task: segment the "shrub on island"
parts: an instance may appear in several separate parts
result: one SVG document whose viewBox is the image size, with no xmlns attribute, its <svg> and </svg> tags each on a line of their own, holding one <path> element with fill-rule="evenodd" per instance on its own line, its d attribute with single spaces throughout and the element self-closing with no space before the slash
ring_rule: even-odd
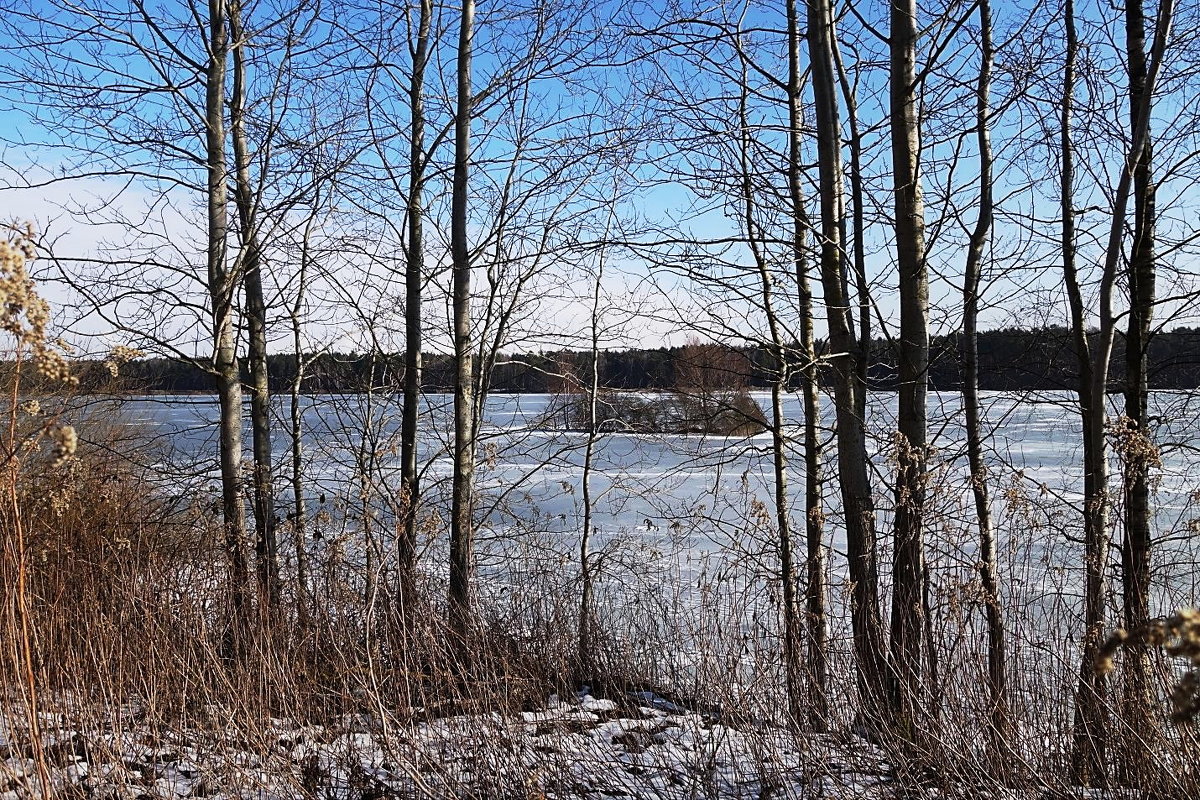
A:
<svg viewBox="0 0 1200 800">
<path fill-rule="evenodd" d="M 595 424 L 597 431 L 658 434 L 695 434 L 721 436 L 750 436 L 767 431 L 768 425 L 762 409 L 744 388 L 701 391 L 685 390 L 657 393 L 626 392 L 607 390 L 601 391 L 596 398 Z M 589 399 L 586 393 L 558 394 L 552 401 L 543 419 L 544 426 L 573 431 L 587 431 L 589 426 Z"/>
</svg>

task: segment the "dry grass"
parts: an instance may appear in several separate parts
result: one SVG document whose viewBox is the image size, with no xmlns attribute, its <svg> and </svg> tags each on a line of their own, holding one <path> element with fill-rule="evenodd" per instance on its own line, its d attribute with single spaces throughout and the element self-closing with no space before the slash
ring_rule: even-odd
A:
<svg viewBox="0 0 1200 800">
<path fill-rule="evenodd" d="M 232 648 L 225 562 L 217 526 L 201 502 L 185 506 L 156 496 L 119 453 L 89 444 L 87 433 L 75 460 L 23 474 L 20 506 L 26 537 L 27 592 L 45 764 L 54 777 L 81 752 L 94 772 L 107 763 L 111 778 L 73 784 L 79 797 L 122 782 L 136 788 L 162 779 L 164 765 L 189 761 L 225 791 L 256 792 L 266 787 L 298 797 L 331 797 L 351 785 L 354 798 L 383 797 L 403 778 L 418 796 L 532 797 L 548 786 L 565 793 L 578 767 L 559 739 L 604 724 L 566 718 L 530 728 L 511 722 L 572 687 L 572 583 L 550 584 L 548 573 L 525 573 L 520 584 L 481 605 L 481 622 L 466 653 L 443 627 L 435 579 L 415 594 L 422 606 L 401 611 L 385 580 L 373 601 L 363 600 L 361 567 L 344 554 L 317 564 L 313 608 L 302 626 L 293 592 L 277 612 L 257 621 L 245 648 Z M 736 734 L 753 753 L 737 769 L 787 774 L 780 787 L 796 786 L 795 748 L 802 750 L 812 786 L 826 786 L 827 796 L 857 796 L 863 776 L 914 797 L 1069 797 L 1067 744 L 1075 660 L 1069 608 L 1056 607 L 1013 618 L 1012 652 L 1016 671 L 1012 737 L 1001 752 L 989 744 L 978 617 L 961 585 L 937 597 L 942 687 L 917 743 L 881 740 L 877 750 L 854 735 L 856 705 L 844 606 L 836 604 L 833 668 L 834 736 L 787 732 L 773 591 L 751 560 L 733 565 L 714 555 L 711 569 L 664 558 L 652 569 L 657 592 L 630 575 L 619 591 L 611 581 L 596 603 L 603 685 L 592 690 L 619 700 L 620 715 L 637 716 L 631 692 L 650 690 L 695 712 L 709 738 L 695 738 L 696 797 L 721 796 L 703 777 L 704 762 L 715 772 L 725 739 Z M 1191 738 L 1171 732 L 1157 752 L 1163 780 L 1152 796 L 1190 798 L 1197 787 Z M 31 733 L 17 673 L 6 671 L 8 742 Z M 652 727 L 612 738 L 611 765 L 594 764 L 600 772 L 623 764 L 662 734 Z M 362 765 L 373 759 L 388 762 L 387 781 Z M 13 783 L 37 794 L 35 774 Z M 700 574 L 699 594 L 685 584 Z"/>
<path fill-rule="evenodd" d="M 502 585 L 482 584 L 477 624 L 465 643 L 447 629 L 438 573 L 421 573 L 411 591 L 397 591 L 389 530 L 377 525 L 371 542 L 327 519 L 326 542 L 310 562 L 311 585 L 302 593 L 288 569 L 281 603 L 244 621 L 233 618 L 227 559 L 212 497 L 169 495 L 141 457 L 146 446 L 118 424 L 65 425 L 64 364 L 44 339 L 44 308 L 21 275 L 28 250 L 20 233 L 4 251 L 13 353 L 0 513 L 3 660 L 0 664 L 0 797 L 144 797 L 172 793 L 329 798 L 582 796 L 617 774 L 616 787 L 663 780 L 662 797 L 720 797 L 751 786 L 759 797 L 1069 797 L 1071 718 L 1078 667 L 1078 609 L 1063 572 L 1045 568 L 1045 586 L 1020 583 L 1017 564 L 1071 562 L 1055 550 L 1062 513 L 1048 499 L 1009 486 L 1002 525 L 1023 535 L 1007 537 L 1005 603 L 1012 674 L 1010 727 L 1001 741 L 990 733 L 981 596 L 976 580 L 969 518 L 946 487 L 932 487 L 933 535 L 939 545 L 929 609 L 939 680 L 928 688 L 918 730 L 889 737 L 887 724 L 861 717 L 848 623 L 849 585 L 831 575 L 830 734 L 808 734 L 785 710 L 779 598 L 768 521 L 749 498 L 736 546 L 698 558 L 687 542 L 687 517 L 660 543 L 614 538 L 594 553 L 596 645 L 587 677 L 575 662 L 577 577 L 563 572 L 571 553 L 528 532 L 512 532 Z M 1154 747 L 1132 748 L 1154 762 L 1125 766 L 1124 774 L 1141 776 L 1136 796 L 1200 797 L 1196 738 L 1191 728 L 1168 725 L 1165 702 L 1152 731 L 1133 729 L 1113 702 L 1115 741 L 1146 738 Z M 1196 615 L 1184 614 L 1133 634 L 1196 663 Z M 579 707 L 531 718 L 554 693 L 571 698 L 583 678 L 616 702 L 600 715 Z M 1159 662 L 1157 694 L 1163 701 L 1178 677 L 1177 713 L 1195 710 L 1195 676 Z M 47 364 L 37 400 L 23 390 L 21 361 Z"/>
</svg>

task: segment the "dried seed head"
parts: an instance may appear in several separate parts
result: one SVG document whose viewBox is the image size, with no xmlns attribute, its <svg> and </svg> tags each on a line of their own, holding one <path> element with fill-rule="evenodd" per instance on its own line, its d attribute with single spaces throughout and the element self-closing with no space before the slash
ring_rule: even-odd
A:
<svg viewBox="0 0 1200 800">
<path fill-rule="evenodd" d="M 4 235 L 0 235 L 0 328 L 14 337 L 18 348 L 29 348 L 39 374 L 53 381 L 75 385 L 78 381 L 71 374 L 61 348 L 48 340 L 50 317 L 49 304 L 37 294 L 34 283 L 27 273 L 27 262 L 33 259 L 36 253 L 33 228 L 28 224 L 21 226 L 8 224 Z"/>
<path fill-rule="evenodd" d="M 62 425 L 51 429 L 49 436 L 54 443 L 53 452 L 53 465 L 61 464 L 76 453 L 78 442 L 77 434 L 73 426 L 67 425 Z"/>
<path fill-rule="evenodd" d="M 123 345 L 118 345 L 112 349 L 108 357 L 104 363 L 105 367 L 113 378 L 118 377 L 120 368 L 130 361 L 142 356 L 143 352 L 134 348 Z"/>
<path fill-rule="evenodd" d="M 1102 674 L 1114 670 L 1113 658 L 1117 651 L 1124 647 L 1139 645 L 1160 647 L 1169 655 L 1187 660 L 1188 670 L 1177 683 L 1171 695 L 1173 709 L 1172 718 L 1178 722 L 1189 722 L 1200 716 L 1200 609 L 1186 608 L 1169 617 L 1154 620 L 1129 632 L 1117 629 L 1103 645 L 1098 653 L 1095 669 Z"/>
</svg>

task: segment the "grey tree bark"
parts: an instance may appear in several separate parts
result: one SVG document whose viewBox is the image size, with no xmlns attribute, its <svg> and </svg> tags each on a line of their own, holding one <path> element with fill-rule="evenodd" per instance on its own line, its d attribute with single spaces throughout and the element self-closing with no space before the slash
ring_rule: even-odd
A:
<svg viewBox="0 0 1200 800">
<path fill-rule="evenodd" d="M 914 736 L 926 691 L 925 602 L 924 530 L 927 435 L 926 404 L 929 356 L 928 312 L 928 275 L 925 260 L 924 208 L 919 173 L 920 148 L 916 90 L 916 0 L 895 0 L 890 7 L 890 115 L 896 249 L 899 274 L 900 335 L 898 347 L 899 397 L 896 486 L 895 491 L 891 656 L 897 679 L 892 705 L 903 736 Z"/>
<path fill-rule="evenodd" d="M 762 244 L 765 238 L 756 221 L 751 144 L 751 133 L 747 107 L 750 90 L 746 64 L 742 60 L 742 78 L 739 82 L 738 120 L 740 185 L 742 221 L 757 276 L 758 301 L 766 319 L 768 330 L 767 348 L 771 356 L 770 388 L 771 396 L 771 412 L 769 426 L 772 439 L 772 490 L 779 560 L 777 576 L 781 584 L 783 627 L 783 651 L 786 691 L 791 719 L 798 721 L 804 717 L 802 652 L 803 624 L 799 603 L 790 506 L 788 442 L 783 404 L 783 393 L 789 381 L 790 367 L 784 329 L 776 308 L 775 279 Z M 739 37 L 737 50 L 742 53 Z"/>
<path fill-rule="evenodd" d="M 313 199 L 313 209 L 306 223 L 302 234 L 296 294 L 289 310 L 289 319 L 292 337 L 292 348 L 296 369 L 289 390 L 289 412 L 291 452 L 290 478 L 292 499 L 291 526 L 293 543 L 296 553 L 297 583 L 300 625 L 305 626 L 312 611 L 310 574 L 307 543 L 308 533 L 308 521 L 303 464 L 304 452 L 303 443 L 304 427 L 301 395 L 309 361 L 303 353 L 303 315 L 312 260 L 312 238 L 321 202 L 321 191 L 317 187 Z"/>
<path fill-rule="evenodd" d="M 999 596 L 996 541 L 992 518 L 988 476 L 983 453 L 983 437 L 979 393 L 979 374 L 977 333 L 983 259 L 994 221 L 993 162 L 990 132 L 992 114 L 990 96 L 994 51 L 993 47 L 990 0 L 980 0 L 978 9 L 981 61 L 976 90 L 976 137 L 979 160 L 980 205 L 978 218 L 970 235 L 964 274 L 963 303 L 963 331 L 961 347 L 962 387 L 969 469 L 979 535 L 979 553 L 978 570 L 984 598 L 988 637 L 987 648 L 988 679 L 991 699 L 990 733 L 995 753 L 1004 753 L 1008 731 L 1009 708 L 1007 685 L 1005 629 Z"/>
<path fill-rule="evenodd" d="M 232 91 L 230 98 L 230 132 L 235 164 L 235 203 L 239 219 L 240 252 L 239 268 L 246 304 L 253 464 L 252 479 L 254 501 L 256 569 L 258 589 L 266 606 L 274 608 L 279 602 L 279 573 L 274 494 L 267 352 L 267 305 L 264 295 L 262 275 L 262 251 L 259 240 L 258 201 L 250 171 L 251 159 L 245 121 L 247 81 L 246 50 L 249 46 L 242 20 L 241 0 L 231 0 L 228 10 L 233 62 Z"/>
<path fill-rule="evenodd" d="M 842 168 L 840 119 L 834 63 L 834 16 L 830 0 L 808 0 L 807 38 L 811 64 L 819 169 L 820 218 L 820 270 L 829 335 L 831 375 L 834 391 L 839 480 L 845 517 L 851 589 L 851 612 L 859 691 L 864 714 L 872 724 L 879 724 L 886 710 L 885 683 L 889 670 L 883 640 L 883 628 L 879 607 L 875 509 L 870 483 L 863 408 L 865 387 L 860 382 L 860 343 L 856 341 L 850 295 L 846 279 L 842 234 L 845 214 Z"/>
<path fill-rule="evenodd" d="M 788 185 L 792 208 L 792 245 L 800 327 L 799 356 L 804 415 L 805 515 L 806 554 L 805 567 L 805 625 L 807 633 L 807 710 L 809 727 L 817 732 L 827 730 L 829 709 L 828 685 L 827 550 L 824 540 L 824 514 L 822 490 L 823 451 L 820 428 L 819 379 L 815 340 L 813 306 L 807 251 L 807 236 L 811 226 L 803 193 L 802 111 L 803 91 L 800 55 L 801 43 L 800 23 L 796 0 L 788 0 L 786 9 L 788 25 L 788 79 L 787 84 L 789 119 L 788 154 Z M 773 390 L 771 409 L 775 412 L 775 394 Z"/>
<path fill-rule="evenodd" d="M 424 255 L 423 232 L 424 225 L 425 141 L 424 77 L 429 55 L 429 43 L 433 11 L 432 0 L 421 0 L 416 40 L 412 55 L 412 71 L 410 85 L 410 106 L 411 118 L 408 196 L 407 201 L 407 247 L 405 273 L 405 326 L 406 340 L 401 441 L 401 483 L 404 502 L 398 551 L 401 602 L 409 609 L 415 596 L 413 585 L 417 552 L 417 534 L 420 494 L 417 444 L 422 373 L 422 290 L 424 278 Z"/>
<path fill-rule="evenodd" d="M 225 0 L 209 0 L 208 39 L 209 56 L 205 66 L 205 103 L 207 190 L 207 278 L 212 319 L 213 363 L 220 410 L 219 429 L 219 457 L 222 493 L 222 511 L 226 547 L 230 560 L 230 595 L 236 626 L 247 620 L 250 609 L 248 564 L 245 549 L 247 530 L 242 494 L 241 443 L 242 397 L 235 338 L 236 277 L 227 267 L 228 209 L 225 114 L 226 106 L 225 92 L 230 44 L 228 9 Z"/>
<path fill-rule="evenodd" d="M 1091 354 L 1090 384 L 1086 387 L 1084 532 L 1085 548 L 1084 626 L 1082 652 L 1076 702 L 1074 763 L 1077 781 L 1086 785 L 1105 785 L 1108 780 L 1109 711 L 1107 677 L 1096 668 L 1096 657 L 1105 635 L 1110 505 L 1105 417 L 1109 371 L 1118 317 L 1114 309 L 1113 299 L 1124 253 L 1124 237 L 1129 205 L 1139 167 L 1150 141 L 1149 129 L 1153 93 L 1174 18 L 1174 0 L 1164 0 L 1160 8 L 1144 88 L 1132 115 L 1133 121 L 1129 148 L 1113 197 L 1110 224 L 1100 279 L 1098 328 Z M 1074 5 L 1068 0 L 1068 50 L 1073 57 Z M 1069 197 L 1064 180 L 1064 219 L 1070 215 Z M 1070 149 L 1064 125 L 1064 154 Z M 1071 103 L 1064 91 L 1064 113 Z M 1087 336 L 1078 329 L 1076 336 Z"/>
<path fill-rule="evenodd" d="M 1149 429 L 1147 357 L 1156 292 L 1156 195 L 1152 169 L 1153 147 L 1148 120 L 1145 146 L 1136 156 L 1133 180 L 1133 242 L 1126 272 L 1130 306 L 1125 339 L 1126 383 L 1124 395 L 1125 413 L 1130 430 L 1123 448 L 1124 536 L 1121 548 L 1124 626 L 1129 631 L 1148 623 L 1150 616 L 1151 538 L 1150 471 L 1158 455 Z M 1138 768 L 1155 762 L 1149 757 L 1154 744 L 1149 654 L 1144 642 L 1135 642 L 1124 652 L 1124 722 L 1135 735 L 1126 737 L 1124 778 L 1128 781 L 1148 780 L 1151 776 L 1135 774 Z M 1125 2 L 1126 62 L 1129 75 L 1129 98 L 1131 126 L 1136 126 L 1140 106 L 1154 102 L 1147 89 L 1145 16 L 1141 0 Z"/>
<path fill-rule="evenodd" d="M 473 508 L 475 462 L 476 374 L 474 370 L 471 319 L 471 255 L 468 240 L 467 216 L 472 103 L 471 65 L 474 7 L 474 0 L 462 0 L 457 60 L 457 83 L 451 223 L 453 334 L 455 363 L 454 410 L 454 440 L 451 519 L 449 600 L 451 626 L 459 635 L 465 637 L 471 621 L 471 593 L 474 531 Z"/>
</svg>

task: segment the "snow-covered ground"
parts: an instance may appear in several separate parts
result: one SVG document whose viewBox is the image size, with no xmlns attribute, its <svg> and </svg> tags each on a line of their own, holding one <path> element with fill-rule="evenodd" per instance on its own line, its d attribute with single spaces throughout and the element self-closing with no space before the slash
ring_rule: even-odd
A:
<svg viewBox="0 0 1200 800">
<path fill-rule="evenodd" d="M 646 800 L 689 800 L 703 798 L 821 798 L 968 797 L 1017 798 L 1031 795 L 974 786 L 955 791 L 927 788 L 901 793 L 882 752 L 853 734 L 801 735 L 768 725 L 729 725 L 709 715 L 694 713 L 647 692 L 620 703 L 582 693 L 565 701 L 552 696 L 543 710 L 516 714 L 479 713 L 400 724 L 378 717 L 348 718 L 335 725 L 300 725 L 276 718 L 264 726 L 244 725 L 245 720 L 229 719 L 224 727 L 158 729 L 152 733 L 135 712 L 128 720 L 117 714 L 104 726 L 71 726 L 59 715 L 44 715 L 44 751 L 54 797 L 150 800 L 184 798 L 319 798 L 323 800 L 383 800 L 387 798 L 642 798 Z M 29 740 L 14 724 L 0 740 L 0 800 L 44 797 Z"/>
<path fill-rule="evenodd" d="M 120 798 L 318 798 L 340 800 L 423 797 L 556 798 L 653 798 L 888 797 L 887 765 L 875 749 L 855 738 L 800 737 L 777 728 L 738 729 L 646 693 L 622 705 L 582 694 L 565 702 L 552 696 L 544 710 L 511 715 L 471 714 L 402 725 L 366 718 L 349 719 L 336 726 L 304 726 L 277 719 L 249 739 L 235 719 L 223 730 L 140 731 L 135 720 L 125 730 L 118 720 L 97 730 L 67 727 L 64 720 L 47 715 L 44 749 L 55 797 Z M 0 746 L 0 799 L 12 800 L 42 796 L 30 742 L 13 728 Z"/>
</svg>

